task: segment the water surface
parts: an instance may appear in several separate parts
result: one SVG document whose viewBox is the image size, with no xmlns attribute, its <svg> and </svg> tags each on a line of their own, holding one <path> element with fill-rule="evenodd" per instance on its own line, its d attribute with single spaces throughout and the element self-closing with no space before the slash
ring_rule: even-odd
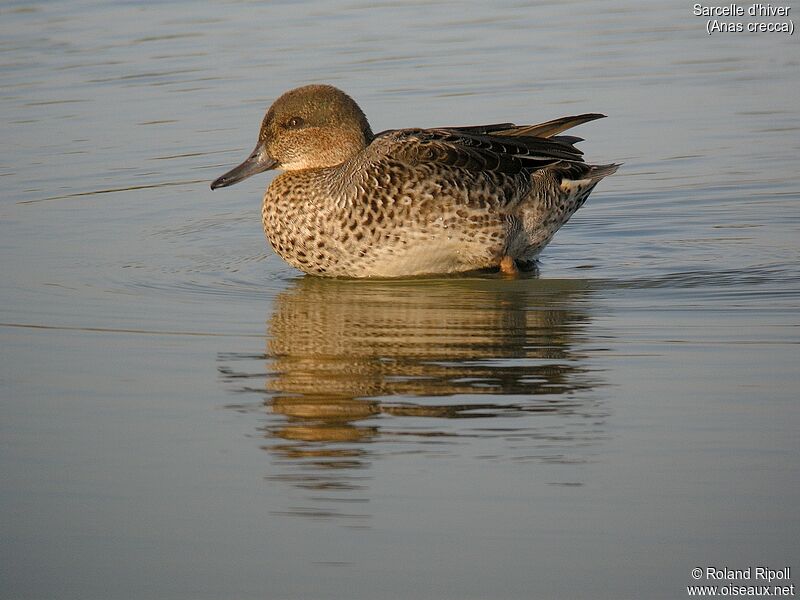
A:
<svg viewBox="0 0 800 600">
<path fill-rule="evenodd" d="M 3 284 L 0 288 L 0 597 L 14 598 L 682 598 L 693 566 L 798 568 L 800 243 L 798 186 L 800 62 L 795 36 L 780 34 L 709 35 L 689 6 L 604 0 L 549 3 L 348 2 L 250 3 L 13 2 L 0 7 L 0 245 Z M 263 111 L 284 89 L 311 82 L 335 83 L 357 98 L 376 131 L 393 127 L 540 121 L 570 113 L 603 112 L 610 117 L 576 129 L 589 161 L 626 163 L 603 183 L 543 254 L 538 275 L 513 280 L 487 275 L 384 282 L 327 281 L 304 277 L 271 254 L 260 231 L 258 202 L 269 175 L 212 193 L 207 184 L 251 151 Z"/>
</svg>

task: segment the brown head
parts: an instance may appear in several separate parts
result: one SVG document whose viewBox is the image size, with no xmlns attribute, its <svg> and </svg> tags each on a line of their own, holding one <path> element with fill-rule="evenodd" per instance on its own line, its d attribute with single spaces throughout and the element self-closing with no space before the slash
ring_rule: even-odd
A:
<svg viewBox="0 0 800 600">
<path fill-rule="evenodd" d="M 309 85 L 288 91 L 278 98 L 269 109 L 262 123 L 256 148 L 243 163 L 223 175 L 211 184 L 212 189 L 231 185 L 257 173 L 272 169 L 294 170 L 330 167 L 340 164 L 356 155 L 368 145 L 374 136 L 364 114 L 352 98 L 337 88 L 327 85 Z"/>
</svg>

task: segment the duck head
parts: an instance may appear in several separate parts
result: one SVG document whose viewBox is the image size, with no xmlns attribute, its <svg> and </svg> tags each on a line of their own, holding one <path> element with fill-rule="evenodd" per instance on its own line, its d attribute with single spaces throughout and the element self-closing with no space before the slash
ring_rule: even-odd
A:
<svg viewBox="0 0 800 600">
<path fill-rule="evenodd" d="M 337 88 L 327 85 L 309 85 L 288 91 L 278 98 L 268 110 L 263 120 L 256 147 L 246 160 L 211 183 L 211 189 L 232 185 L 258 173 L 273 169 L 280 169 L 288 171 L 330 167 L 338 165 L 358 154 L 371 142 L 373 135 L 366 117 L 354 100 Z"/>
</svg>

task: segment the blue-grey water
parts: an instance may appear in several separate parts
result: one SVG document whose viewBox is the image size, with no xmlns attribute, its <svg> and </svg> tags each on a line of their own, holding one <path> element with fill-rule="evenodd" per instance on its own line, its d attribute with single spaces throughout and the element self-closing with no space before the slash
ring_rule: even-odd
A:
<svg viewBox="0 0 800 600">
<path fill-rule="evenodd" d="M 800 569 L 800 184 L 800 52 L 797 35 L 782 33 L 706 33 L 706 18 L 693 15 L 691 3 L 612 0 L 552 2 L 113 2 L 59 0 L 0 4 L 0 597 L 9 599 L 428 598 L 684 598 L 692 582 L 691 569 L 764 567 Z M 357 98 L 376 131 L 397 127 L 540 121 L 568 114 L 603 111 L 609 118 L 576 129 L 590 162 L 624 162 L 620 172 L 604 182 L 542 255 L 539 276 L 510 280 L 490 275 L 407 281 L 327 281 L 301 276 L 267 248 L 260 226 L 260 196 L 271 174 L 211 193 L 207 184 L 249 153 L 265 108 L 284 90 L 311 82 L 331 82 Z M 743 17 L 744 23 L 789 20 Z"/>
</svg>

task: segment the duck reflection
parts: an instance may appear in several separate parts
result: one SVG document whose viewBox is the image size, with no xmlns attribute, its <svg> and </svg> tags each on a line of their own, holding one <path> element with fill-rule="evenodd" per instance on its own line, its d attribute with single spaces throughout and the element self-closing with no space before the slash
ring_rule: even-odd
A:
<svg viewBox="0 0 800 600">
<path fill-rule="evenodd" d="M 466 394 L 533 395 L 565 395 L 590 386 L 572 349 L 576 335 L 589 319 L 577 300 L 587 292 L 585 281 L 560 282 L 533 280 L 503 281 L 489 279 L 388 282 L 342 281 L 304 278 L 278 297 L 268 324 L 267 354 L 273 359 L 269 389 L 277 393 L 273 409 L 292 416 L 330 420 L 366 417 L 386 409 L 402 410 L 401 404 L 386 404 L 396 397 L 436 397 Z M 444 412 L 413 403 L 415 414 L 429 408 L 432 416 L 452 416 L 452 405 L 441 407 Z M 384 402 L 363 400 L 380 396 Z"/>
<path fill-rule="evenodd" d="M 303 277 L 277 297 L 267 324 L 266 383 L 269 411 L 283 417 L 265 426 L 266 449 L 278 457 L 278 464 L 289 468 L 273 477 L 307 490 L 360 490 L 366 483 L 365 469 L 386 447 L 375 442 L 406 444 L 405 450 L 436 454 L 468 438 L 519 435 L 544 438 L 555 436 L 573 445 L 586 443 L 574 426 L 562 423 L 557 433 L 526 420 L 507 418 L 538 414 L 574 415 L 585 423 L 596 407 L 580 397 L 597 383 L 581 352 L 589 319 L 587 282 L 579 281 L 506 280 L 487 278 L 367 282 Z M 342 512 L 300 507 L 290 513 L 315 516 L 359 516 Z M 238 375 L 233 369 L 223 369 L 230 379 Z M 351 496 L 337 500 L 360 501 Z"/>
</svg>

